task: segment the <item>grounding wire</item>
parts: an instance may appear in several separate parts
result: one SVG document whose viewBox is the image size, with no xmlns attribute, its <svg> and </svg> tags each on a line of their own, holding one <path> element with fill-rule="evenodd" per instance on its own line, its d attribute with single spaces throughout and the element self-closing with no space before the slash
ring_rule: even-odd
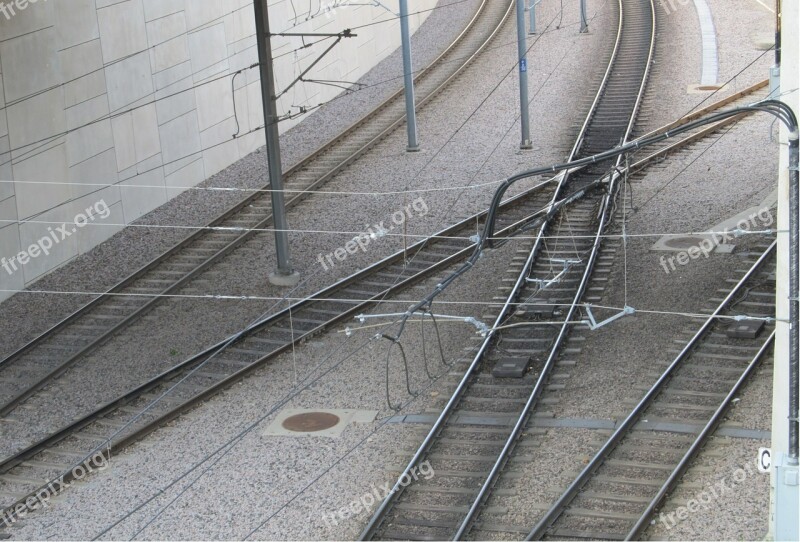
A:
<svg viewBox="0 0 800 542">
<path fill-rule="evenodd" d="M 110 187 L 119 186 L 123 183 L 132 179 L 163 168 L 165 166 L 183 161 L 196 155 L 200 155 L 207 151 L 229 143 L 231 139 L 227 139 L 213 144 L 187 155 L 137 173 L 133 177 L 110 184 L 80 183 L 72 183 L 78 186 L 99 186 L 100 188 L 91 191 L 80 196 L 69 199 L 47 209 L 41 211 L 32 216 L 41 216 L 41 215 L 75 201 L 100 192 Z M 402 78 L 399 76 L 371 85 L 364 86 L 356 90 L 340 94 L 330 100 L 306 109 L 301 115 L 307 114 L 316 109 L 357 92 L 367 90 L 373 87 Z M 258 189 L 221 188 L 215 187 L 184 187 L 188 190 L 207 190 L 212 191 L 216 190 L 225 191 L 259 191 Z M 29 156 L 15 162 L 13 158 L 5 162 L 0 163 L 1 166 L 12 162 L 17 164 L 23 161 L 34 158 L 54 148 L 63 144 L 63 141 L 39 153 Z M 0 180 L 0 183 L 31 184 L 64 184 L 51 181 L 22 181 Z M 50 137 L 47 141 L 35 149 L 30 150 L 22 154 L 27 154 L 55 142 L 55 140 L 62 136 L 56 135 Z M 248 131 L 244 134 L 240 134 L 239 137 L 246 136 L 264 129 L 263 124 Z M 536 42 L 543 34 L 556 30 L 546 30 L 537 35 Z M 442 64 L 462 60 L 460 58 L 442 62 Z M 196 161 L 202 159 L 202 155 L 201 157 L 183 167 L 187 167 Z M 10 154 L 15 150 L 9 150 L 2 154 Z M 495 48 L 504 47 L 512 44 L 504 44 Z M 260 191 L 270 192 L 270 189 L 261 189 Z M 223 78 L 236 74 L 227 74 Z M 282 118 L 293 118 L 297 115 L 286 117 Z M 486 51 L 494 49 L 491 47 L 484 50 Z M 322 190 L 316 192 L 324 193 Z M 428 68 L 423 68 L 420 72 Z"/>
<path fill-rule="evenodd" d="M 411 391 L 410 387 L 410 383 L 408 380 L 409 373 L 408 371 L 407 360 L 406 360 L 404 351 L 402 350 L 402 346 L 399 342 L 397 343 L 401 350 L 401 353 L 403 357 L 406 371 L 405 370 L 406 378 L 407 388 L 410 394 L 414 395 Z M 443 364 L 444 362 L 446 366 L 443 349 L 441 343 L 441 339 L 439 334 L 438 325 L 434 316 L 434 325 L 436 329 L 438 344 L 442 358 Z M 387 378 L 386 382 L 388 387 L 388 357 L 387 360 Z M 398 274 L 398 276 L 397 280 L 400 280 L 399 279 L 402 274 L 402 272 Z M 416 257 L 420 252 L 417 252 L 412 259 Z M 389 391 L 387 386 L 387 401 L 388 399 L 388 395 Z M 387 357 L 390 353 L 392 349 L 389 349 L 389 354 L 387 354 Z M 103 533 L 101 533 L 101 537 L 106 531 L 107 533 L 107 530 Z M 385 295 L 383 300 L 380 301 L 385 301 Z M 391 407 L 391 403 L 389 402 L 390 407 Z M 388 296 L 388 292 L 387 290 L 387 294 Z M 476 174 L 477 176 L 477 171 Z M 451 208 L 452 210 L 452 205 Z M 159 514 L 161 513 L 160 511 Z"/>
</svg>

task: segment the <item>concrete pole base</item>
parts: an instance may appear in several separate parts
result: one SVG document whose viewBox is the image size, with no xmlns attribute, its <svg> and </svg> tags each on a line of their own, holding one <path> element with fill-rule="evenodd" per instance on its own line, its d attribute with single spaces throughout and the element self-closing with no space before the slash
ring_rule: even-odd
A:
<svg viewBox="0 0 800 542">
<path fill-rule="evenodd" d="M 420 146 L 407 146 L 406 151 L 406 152 L 413 153 L 422 151 Z"/>
<path fill-rule="evenodd" d="M 300 274 L 297 272 L 293 272 L 288 275 L 277 271 L 270 273 L 268 280 L 271 284 L 280 287 L 291 287 L 295 286 L 299 283 L 300 279 Z"/>
<path fill-rule="evenodd" d="M 531 141 L 525 141 L 520 144 L 520 150 L 531 150 L 533 149 L 533 145 Z"/>
</svg>

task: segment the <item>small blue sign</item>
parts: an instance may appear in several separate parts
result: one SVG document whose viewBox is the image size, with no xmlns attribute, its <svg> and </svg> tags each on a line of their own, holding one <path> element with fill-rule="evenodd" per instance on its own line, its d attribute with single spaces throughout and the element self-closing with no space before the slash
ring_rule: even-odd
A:
<svg viewBox="0 0 800 542">
<path fill-rule="evenodd" d="M 521 59 L 520 62 L 520 72 L 527 72 L 527 59 Z"/>
</svg>

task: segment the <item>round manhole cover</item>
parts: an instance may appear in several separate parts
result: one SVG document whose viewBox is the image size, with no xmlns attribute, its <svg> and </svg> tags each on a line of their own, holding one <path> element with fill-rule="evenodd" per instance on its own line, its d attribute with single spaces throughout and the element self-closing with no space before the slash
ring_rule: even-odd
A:
<svg viewBox="0 0 800 542">
<path fill-rule="evenodd" d="M 306 433 L 322 431 L 336 426 L 340 421 L 339 416 L 330 413 L 322 412 L 309 412 L 291 416 L 283 421 L 282 426 L 287 430 L 295 432 L 302 432 Z"/>
<path fill-rule="evenodd" d="M 671 248 L 682 249 L 687 249 L 694 246 L 698 246 L 703 240 L 703 239 L 695 237 L 675 237 L 677 238 L 672 238 L 665 241 L 665 245 Z"/>
</svg>

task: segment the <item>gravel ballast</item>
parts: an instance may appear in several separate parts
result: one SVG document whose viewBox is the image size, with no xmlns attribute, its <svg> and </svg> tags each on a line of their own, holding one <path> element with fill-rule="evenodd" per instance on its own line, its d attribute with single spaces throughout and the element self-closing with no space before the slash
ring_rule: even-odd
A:
<svg viewBox="0 0 800 542">
<path fill-rule="evenodd" d="M 391 470 L 406 462 L 423 435 L 418 425 L 381 424 L 390 414 L 384 392 L 386 342 L 370 339 L 375 331 L 345 335 L 341 329 L 309 342 L 167 426 L 113 460 L 109 469 L 75 486 L 8 531 L 17 539 L 92 538 L 123 517 L 127 518 L 103 537 L 158 539 L 240 539 L 252 532 L 256 539 L 346 539 L 356 537 L 369 514 L 362 511 L 335 523 L 324 518 L 392 480 Z M 382 192 L 406 188 L 452 188 L 421 194 L 429 211 L 406 222 L 408 235 L 425 235 L 486 206 L 494 188 L 489 185 L 460 194 L 459 187 L 491 182 L 523 168 L 556 162 L 566 155 L 585 101 L 599 68 L 593 54 L 607 46 L 614 24 L 607 1 L 590 1 L 591 33 L 579 36 L 574 3 L 565 3 L 561 30 L 553 30 L 560 17 L 558 1 L 546 0 L 539 5 L 539 24 L 553 24 L 534 44 L 530 60 L 534 151 L 519 153 L 518 91 L 513 69 L 515 49 L 513 24 L 507 24 L 492 46 L 456 83 L 419 115 L 423 153 L 404 153 L 405 132 L 401 129 L 326 186 L 326 190 Z M 670 160 L 666 167 L 635 185 L 634 206 L 642 205 L 629 221 L 629 234 L 704 229 L 764 198 L 771 189 L 776 155 L 766 132 L 770 121 L 758 118 L 744 122 L 682 172 L 704 147 Z M 92 356 L 90 396 L 116 393 L 114 369 L 145 377 L 179 360 L 230 333 L 270 307 L 271 303 L 180 299 L 155 312 L 124 337 L 110 343 Z M 659 332 L 654 332 L 652 318 L 643 315 L 623 320 L 586 340 L 583 351 L 614 353 L 599 357 L 581 378 L 591 379 L 579 402 L 563 404 L 573 416 L 619 412 L 619 405 L 601 398 L 630 396 L 626 383 L 609 378 L 608 365 L 618 362 L 637 372 L 687 321 L 678 317 L 658 317 Z M 628 288 L 631 306 L 692 312 L 708 299 L 731 266 L 722 256 L 695 262 L 680 273 L 666 276 L 648 247 L 655 240 L 643 239 L 629 245 Z M 659 62 L 647 107 L 650 117 L 639 130 L 653 128 L 684 113 L 704 97 L 685 91 L 699 76 L 694 9 L 688 4 L 662 22 Z M 35 285 L 36 289 L 98 290 L 177 240 L 175 231 L 129 228 L 91 253 Z M 289 213 L 291 228 L 298 230 L 357 232 L 390 217 L 417 197 L 345 195 L 310 198 Z M 318 259 L 353 237 L 354 233 L 297 233 L 291 235 L 294 262 L 307 281 L 296 295 L 311 292 L 404 246 L 402 237 L 388 237 L 330 270 L 321 270 Z M 376 423 L 351 425 L 340 438 L 262 436 L 262 431 L 280 409 L 289 407 L 380 410 Z M 480 317 L 497 292 L 497 282 L 523 240 L 494 251 L 444 295 L 437 312 Z M 263 278 L 274 265 L 271 236 L 264 234 L 233 259 L 222 273 L 208 276 L 203 291 L 233 295 L 276 295 Z M 382 98 L 358 92 L 321 110 L 284 136 L 288 165 L 317 145 L 316 133 L 339 130 Z M 765 497 L 763 483 L 719 502 L 723 511 L 655 536 L 705 538 L 737 537 L 736 521 L 749 522 L 740 532 L 756 533 L 764 527 L 744 514 Z M 2 305 L 11 315 L 5 353 L 74 308 L 75 299 L 17 296 Z M 142 223 L 197 224 L 220 212 L 233 199 L 191 190 L 143 219 Z M 403 336 L 417 398 L 403 413 L 440 408 L 449 387 L 447 376 L 431 384 L 426 377 L 418 324 Z M 453 38 L 474 9 L 475 1 L 460 5 L 457 15 L 436 10 L 415 36 L 415 61 L 421 66 Z M 263 154 L 254 154 L 207 182 L 217 186 L 258 186 L 264 173 Z M 756 55 L 744 42 L 721 39 L 720 78 L 738 71 Z M 563 432 L 567 462 L 554 466 L 566 472 L 590 452 L 591 433 Z M 459 324 L 448 324 L 442 335 L 449 360 L 463 356 L 475 329 Z M 734 35 L 743 23 L 721 6 L 726 0 L 711 0 L 720 36 Z M 724 461 L 706 460 L 721 472 L 747 457 L 755 441 L 731 441 L 726 448 L 736 452 Z M 408 400 L 398 355 L 390 358 L 392 401 Z M 431 289 L 436 279 L 375 310 L 396 313 Z M 397 52 L 365 77 L 366 82 L 386 79 L 398 70 Z M 446 370 L 438 363 L 428 327 L 425 342 L 431 369 L 441 376 Z M 742 87 L 766 74 L 759 62 L 741 76 Z M 257 423 L 226 456 L 212 453 Z M 618 303 L 622 281 L 616 276 L 607 298 Z M 559 434 L 549 431 L 546 446 L 559 449 Z M 747 416 L 740 421 L 747 427 L 765 428 Z M 284 405 L 288 393 L 314 381 Z M 83 266 L 99 269 L 97 273 L 74 273 Z M 743 152 L 754 141 L 763 151 Z M 189 472 L 198 461 L 210 456 L 212 460 Z M 731 0 L 745 10 L 753 3 Z"/>
</svg>

